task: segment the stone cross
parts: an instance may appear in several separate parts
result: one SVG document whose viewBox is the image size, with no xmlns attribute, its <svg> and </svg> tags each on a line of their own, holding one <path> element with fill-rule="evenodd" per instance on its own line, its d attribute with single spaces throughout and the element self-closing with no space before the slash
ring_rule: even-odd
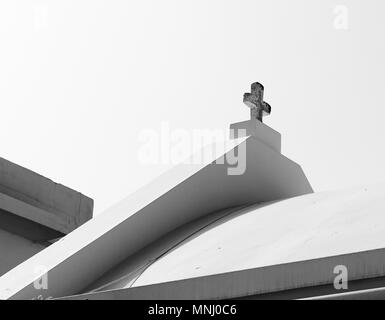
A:
<svg viewBox="0 0 385 320">
<path fill-rule="evenodd" d="M 271 107 L 267 102 L 263 101 L 264 89 L 263 85 L 257 82 L 256 82 L 251 85 L 251 93 L 245 93 L 244 95 L 243 102 L 250 108 L 251 120 L 258 120 L 262 122 L 263 116 L 268 116 L 271 112 Z"/>
</svg>

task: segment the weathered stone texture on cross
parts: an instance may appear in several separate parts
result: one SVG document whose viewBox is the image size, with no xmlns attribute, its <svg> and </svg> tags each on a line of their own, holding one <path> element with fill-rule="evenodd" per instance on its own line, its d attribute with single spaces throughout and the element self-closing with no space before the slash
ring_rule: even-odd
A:
<svg viewBox="0 0 385 320">
<path fill-rule="evenodd" d="M 258 120 L 263 122 L 263 116 L 268 116 L 271 112 L 271 106 L 263 100 L 264 92 L 264 88 L 262 84 L 256 82 L 251 85 L 251 93 L 245 93 L 244 96 L 243 101 L 250 109 L 251 120 Z"/>
</svg>

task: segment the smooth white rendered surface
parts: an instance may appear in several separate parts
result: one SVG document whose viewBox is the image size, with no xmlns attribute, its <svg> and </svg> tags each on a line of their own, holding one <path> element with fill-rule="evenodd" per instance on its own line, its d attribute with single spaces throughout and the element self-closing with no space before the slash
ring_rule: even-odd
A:
<svg viewBox="0 0 385 320">
<path fill-rule="evenodd" d="M 294 289 L 310 287 L 321 285 L 329 285 L 332 290 L 336 275 L 334 271 L 336 266 L 343 265 L 347 268 L 350 281 L 366 278 L 384 277 L 385 263 L 385 249 L 377 249 L 315 259 L 244 270 L 176 281 L 160 283 L 151 285 L 88 293 L 62 298 L 66 299 L 76 299 L 80 300 L 89 299 L 98 300 L 102 299 L 113 300 L 135 300 L 139 299 L 152 300 L 210 300 L 240 298 Z"/>
<path fill-rule="evenodd" d="M 326 192 L 306 195 L 286 200 L 222 212 L 205 217 L 171 233 L 163 239 L 157 241 L 104 275 L 84 292 L 109 290 L 142 286 L 227 273 L 240 270 L 255 269 L 272 266 L 337 256 L 345 265 L 349 260 L 351 276 L 354 268 L 358 279 L 381 274 L 382 262 L 377 258 L 367 257 L 370 261 L 363 260 L 355 252 L 370 251 L 385 247 L 384 225 L 385 199 L 385 184 L 339 191 Z M 295 286 L 300 284 L 290 272 L 288 266 L 286 277 L 292 280 L 291 284 Z M 325 265 L 324 278 L 333 277 L 333 267 L 329 270 Z M 306 264 L 300 264 L 304 271 L 316 282 L 315 276 L 310 276 L 311 270 L 306 270 Z M 280 273 L 274 275 L 269 270 L 264 277 L 283 277 Z M 283 282 L 276 286 L 288 289 L 290 285 Z M 266 284 L 266 291 L 273 290 L 273 284 Z M 340 257 L 345 254 L 352 254 L 351 260 Z M 356 262 L 361 260 L 366 267 L 360 268 Z M 293 270 L 298 271 L 299 266 L 295 266 Z M 322 265 L 320 261 L 317 265 L 320 269 Z M 195 291 L 190 288 L 185 292 Z M 374 257 L 379 254 L 373 251 Z M 369 262 L 376 266 L 370 267 Z"/>
<path fill-rule="evenodd" d="M 151 249 L 147 250 L 147 268 L 140 270 L 141 274 L 129 273 L 126 277 L 122 277 L 124 269 L 128 272 L 130 267 L 127 263 L 119 270 L 115 270 L 116 281 L 96 292 L 75 296 L 70 299 L 227 299 L 274 292 L 298 288 L 330 284 L 331 288 L 336 275 L 334 271 L 335 266 L 342 265 L 347 267 L 350 281 L 361 279 L 381 277 L 385 275 L 384 197 L 385 193 L 385 184 L 381 184 L 347 190 L 305 195 L 291 199 L 246 209 L 232 211 L 229 215 L 205 221 L 195 222 L 195 233 L 190 226 L 184 233 L 192 235 L 188 239 L 153 263 L 154 256 L 148 255 Z M 183 239 L 181 229 L 174 233 L 174 238 Z M 156 251 L 162 246 L 161 241 L 153 245 L 152 249 Z M 139 263 L 134 259 L 130 259 L 131 264 Z M 202 230 L 202 223 L 209 227 Z M 167 238 L 164 242 L 171 244 Z"/>
<path fill-rule="evenodd" d="M 187 240 L 177 248 L 154 263 L 136 280 L 134 286 L 142 286 L 156 283 L 197 277 L 240 270 L 331 256 L 376 249 L 385 248 L 385 184 L 351 189 L 343 191 L 316 193 L 285 200 L 265 206 L 245 209 L 226 218 Z"/>
<path fill-rule="evenodd" d="M 247 169 L 244 175 L 228 175 L 228 165 L 213 163 L 217 156 L 215 155 L 205 163 L 198 165 L 180 165 L 123 201 L 104 214 L 93 219 L 51 246 L 15 268 L 0 278 L 0 298 L 29 299 L 41 294 L 45 297 L 57 297 L 76 294 L 127 258 L 171 231 L 189 222 L 221 209 L 242 205 L 276 200 L 313 192 L 311 187 L 299 165 L 276 152 L 255 138 L 251 137 L 234 142 L 237 148 L 245 147 L 247 151 Z M 33 272 L 36 265 L 45 266 L 50 280 L 49 289 L 37 292 L 32 282 L 44 275 Z M 226 154 L 232 149 L 228 144 Z"/>
<path fill-rule="evenodd" d="M 256 137 L 262 141 L 268 146 L 278 152 L 281 152 L 281 134 L 258 120 L 249 120 L 241 122 L 230 124 L 230 138 L 238 138 L 246 136 L 252 136 Z"/>
</svg>

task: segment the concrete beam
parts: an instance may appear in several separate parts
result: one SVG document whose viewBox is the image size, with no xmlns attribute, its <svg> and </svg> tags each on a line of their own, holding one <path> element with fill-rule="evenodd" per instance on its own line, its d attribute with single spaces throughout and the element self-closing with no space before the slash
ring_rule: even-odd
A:
<svg viewBox="0 0 385 320">
<path fill-rule="evenodd" d="M 22 217 L 65 234 L 69 233 L 87 221 L 92 218 L 93 208 L 93 200 L 76 191 L 57 183 L 34 172 L 4 159 L 0 157 L 0 208 L 6 211 Z"/>
</svg>

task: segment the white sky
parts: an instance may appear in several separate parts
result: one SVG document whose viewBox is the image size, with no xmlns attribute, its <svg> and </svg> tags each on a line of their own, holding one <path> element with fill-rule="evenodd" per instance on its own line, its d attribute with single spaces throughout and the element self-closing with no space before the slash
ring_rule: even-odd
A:
<svg viewBox="0 0 385 320">
<path fill-rule="evenodd" d="M 0 4 L 0 56 L 1 156 L 93 197 L 96 205 L 96 214 L 151 180 L 170 166 L 164 165 L 146 166 L 138 162 L 137 151 L 141 145 L 138 139 L 141 130 L 149 128 L 160 130 L 161 121 L 168 121 L 171 127 L 192 130 L 198 128 L 226 128 L 230 123 L 248 119 L 248 111 L 242 103 L 242 96 L 254 80 L 265 84 L 265 97 L 274 110 L 266 123 L 283 134 L 283 154 L 301 164 L 315 190 L 335 189 L 385 180 L 385 102 L 384 88 L 385 80 L 385 4 L 384 0 L 338 1 L 333 0 L 199 1 L 117 1 L 30 1 L 3 0 Z M 348 30 L 337 30 L 334 25 L 336 5 L 345 5 L 349 12 Z"/>
</svg>

